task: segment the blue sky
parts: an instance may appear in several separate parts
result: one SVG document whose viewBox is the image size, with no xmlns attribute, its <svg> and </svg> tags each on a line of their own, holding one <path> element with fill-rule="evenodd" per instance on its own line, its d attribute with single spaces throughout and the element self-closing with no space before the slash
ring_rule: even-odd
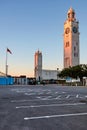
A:
<svg viewBox="0 0 87 130">
<path fill-rule="evenodd" d="M 68 9 L 71 7 L 75 10 L 77 20 L 79 20 L 80 41 L 80 63 L 82 64 L 86 64 L 87 54 L 86 56 L 87 48 L 87 0 L 82 1 L 80 0 L 29 0 L 0 0 L 0 71 L 5 72 L 6 51 L 6 47 L 7 47 L 12 51 L 12 55 L 8 54 L 8 73 L 12 75 L 22 75 L 33 76 L 34 68 L 34 57 L 35 51 L 39 50 L 42 51 L 43 59 L 43 68 L 46 69 L 55 69 L 59 68 L 62 69 L 63 67 L 63 35 L 64 21 L 66 20 L 67 14 Z"/>
</svg>

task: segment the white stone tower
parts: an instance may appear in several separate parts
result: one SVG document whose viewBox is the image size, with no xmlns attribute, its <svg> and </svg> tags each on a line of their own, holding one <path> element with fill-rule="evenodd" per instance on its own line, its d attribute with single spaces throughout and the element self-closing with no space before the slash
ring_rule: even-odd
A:
<svg viewBox="0 0 87 130">
<path fill-rule="evenodd" d="M 34 67 L 34 73 L 36 80 L 41 81 L 42 79 L 42 54 L 39 50 L 35 53 L 34 58 L 34 64 L 35 62 Z"/>
<path fill-rule="evenodd" d="M 68 68 L 70 65 L 71 67 L 74 66 L 79 65 L 79 23 L 76 19 L 75 16 L 75 12 L 71 7 L 68 11 L 67 15 L 67 19 L 64 24 L 64 35 L 63 33 L 64 41 L 64 68 Z"/>
</svg>

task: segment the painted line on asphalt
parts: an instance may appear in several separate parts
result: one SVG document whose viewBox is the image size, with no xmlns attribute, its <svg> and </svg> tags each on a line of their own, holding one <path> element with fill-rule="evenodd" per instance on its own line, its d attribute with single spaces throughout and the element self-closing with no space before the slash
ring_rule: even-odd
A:
<svg viewBox="0 0 87 130">
<path fill-rule="evenodd" d="M 41 97 L 39 96 L 36 98 L 41 99 Z"/>
<path fill-rule="evenodd" d="M 51 96 L 47 96 L 43 98 L 40 99 L 43 100 L 49 100 L 49 98 L 53 97 Z"/>
<path fill-rule="evenodd" d="M 24 93 L 24 94 L 29 96 L 30 95 L 36 95 L 36 93 Z"/>
<path fill-rule="evenodd" d="M 55 98 L 56 99 L 60 99 L 61 97 L 61 95 L 60 95 Z"/>
<path fill-rule="evenodd" d="M 65 114 L 61 115 L 63 114 L 59 115 L 55 115 L 45 116 L 31 117 L 25 117 L 24 120 L 32 120 L 41 119 L 52 118 L 65 117 L 78 116 L 86 116 L 87 114 L 87 113 L 74 113 L 70 114 Z"/>
<path fill-rule="evenodd" d="M 24 109 L 31 108 L 44 107 L 52 107 L 59 106 L 57 107 L 66 106 L 72 106 L 81 105 L 85 105 L 87 103 L 70 103 L 66 104 L 55 104 L 43 105 L 37 105 L 33 106 L 35 105 L 27 106 L 16 106 L 16 109 Z"/>
<path fill-rule="evenodd" d="M 80 96 L 77 94 L 76 97 L 77 98 Z"/>
<path fill-rule="evenodd" d="M 39 98 L 41 99 L 37 99 L 27 100 L 11 100 L 12 103 L 16 103 L 25 102 L 29 102 L 33 101 L 31 102 L 36 101 L 43 101 L 47 100 L 45 101 L 50 100 L 58 100 L 58 97 L 57 99 L 55 98 L 50 99 L 46 98 Z M 61 97 L 60 99 L 62 100 Z"/>
<path fill-rule="evenodd" d="M 62 92 L 64 94 L 67 92 L 64 92 L 66 91 Z"/>
<path fill-rule="evenodd" d="M 50 92 L 45 93 L 47 94 L 51 94 L 53 92 L 48 91 Z"/>
<path fill-rule="evenodd" d="M 25 102 L 29 101 L 31 100 L 11 100 L 12 104 L 13 103 Z"/>
<path fill-rule="evenodd" d="M 67 99 L 71 96 L 69 95 L 67 95 L 66 98 Z"/>
</svg>

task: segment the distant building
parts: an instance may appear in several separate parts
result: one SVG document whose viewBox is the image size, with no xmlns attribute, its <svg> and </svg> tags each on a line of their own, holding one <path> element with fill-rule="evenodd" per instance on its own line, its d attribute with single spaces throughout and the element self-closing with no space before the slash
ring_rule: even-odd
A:
<svg viewBox="0 0 87 130">
<path fill-rule="evenodd" d="M 13 77 L 9 75 L 6 77 L 6 74 L 2 72 L 0 72 L 0 85 L 13 85 L 14 83 L 14 78 Z"/>
<path fill-rule="evenodd" d="M 79 30 L 79 22 L 76 20 L 75 16 L 75 12 L 71 7 L 68 11 L 67 15 L 67 19 L 64 23 L 64 35 L 63 33 L 64 41 L 64 68 L 68 68 L 70 65 L 71 67 L 74 66 L 79 65 L 79 33 L 80 35 Z"/>
<path fill-rule="evenodd" d="M 38 81 L 42 80 L 42 52 L 40 52 L 39 49 L 36 53 L 35 51 L 34 60 L 34 75 L 37 81 L 38 79 Z"/>
<path fill-rule="evenodd" d="M 27 75 L 21 75 L 19 76 L 15 76 L 14 79 L 14 84 L 23 85 L 32 85 L 36 84 L 36 79 L 32 77 L 31 78 L 27 77 L 25 76 Z"/>
<path fill-rule="evenodd" d="M 57 80 L 58 76 L 57 78 L 58 71 L 56 70 L 42 70 L 42 79 L 45 80 L 49 80 L 54 79 L 52 80 Z"/>
<path fill-rule="evenodd" d="M 34 65 L 34 75 L 37 81 L 38 80 L 39 81 L 44 80 L 48 80 L 52 79 L 57 80 L 58 76 L 58 70 L 48 70 L 42 69 L 42 52 L 39 51 L 39 49 L 36 53 L 35 51 L 34 60 L 35 64 Z"/>
<path fill-rule="evenodd" d="M 25 75 L 20 75 L 22 76 L 15 76 L 14 79 L 14 84 L 18 84 L 25 85 L 27 84 L 27 79 Z"/>
</svg>

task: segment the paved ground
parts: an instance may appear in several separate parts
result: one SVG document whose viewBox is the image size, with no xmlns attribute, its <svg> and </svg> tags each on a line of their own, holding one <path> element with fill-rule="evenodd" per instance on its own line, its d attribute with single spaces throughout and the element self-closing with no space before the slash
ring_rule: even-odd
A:
<svg viewBox="0 0 87 130">
<path fill-rule="evenodd" d="M 69 86 L 69 87 L 53 85 L 43 86 L 38 85 L 40 86 L 0 86 L 0 130 L 87 130 L 87 88 L 85 87 L 73 87 Z"/>
</svg>

